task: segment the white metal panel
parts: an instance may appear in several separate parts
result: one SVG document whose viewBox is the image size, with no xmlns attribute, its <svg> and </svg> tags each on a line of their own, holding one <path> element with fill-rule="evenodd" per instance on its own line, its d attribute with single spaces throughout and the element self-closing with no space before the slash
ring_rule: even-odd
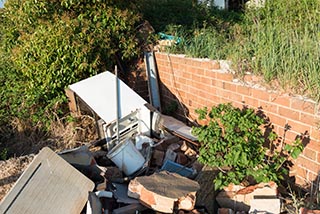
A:
<svg viewBox="0 0 320 214">
<path fill-rule="evenodd" d="M 69 88 L 73 91 L 102 119 L 108 124 L 116 119 L 117 106 L 116 101 L 116 79 L 115 75 L 110 72 L 106 71 L 97 75 L 78 82 L 69 86 Z M 118 78 L 119 84 L 119 117 L 121 118 L 129 114 L 137 109 L 141 110 L 140 111 L 140 119 L 142 120 L 141 129 L 142 132 L 148 132 L 150 128 L 150 111 L 144 106 L 147 102 L 129 87 L 122 81 Z"/>
</svg>

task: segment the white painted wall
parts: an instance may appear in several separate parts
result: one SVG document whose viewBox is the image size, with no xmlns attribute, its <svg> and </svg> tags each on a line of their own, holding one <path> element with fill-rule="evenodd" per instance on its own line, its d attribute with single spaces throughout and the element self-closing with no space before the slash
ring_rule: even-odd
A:
<svg viewBox="0 0 320 214">
<path fill-rule="evenodd" d="M 221 9 L 228 9 L 228 0 L 198 0 L 199 3 L 207 3 L 207 4 L 209 7 L 212 3 L 215 7 L 216 6 Z"/>
<path fill-rule="evenodd" d="M 0 0 L 0 8 L 3 8 L 4 6 L 5 0 Z"/>
</svg>

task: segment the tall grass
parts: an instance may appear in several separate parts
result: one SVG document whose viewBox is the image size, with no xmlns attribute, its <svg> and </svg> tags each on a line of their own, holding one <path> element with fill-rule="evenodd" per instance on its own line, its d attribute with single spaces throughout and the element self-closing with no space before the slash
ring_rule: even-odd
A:
<svg viewBox="0 0 320 214">
<path fill-rule="evenodd" d="M 292 90 L 296 93 L 302 94 L 320 101 L 320 0 L 268 0 L 263 7 L 255 8 L 248 8 L 240 13 L 222 11 L 218 12 L 216 8 L 207 8 L 203 18 L 197 20 L 204 20 L 201 25 L 194 25 L 191 30 L 175 32 L 175 34 L 183 38 L 181 45 L 170 49 L 176 53 L 184 53 L 190 56 L 197 57 L 205 57 L 213 59 L 227 59 L 233 61 L 234 68 L 240 76 L 248 71 L 263 76 L 267 82 L 277 81 L 283 88 Z"/>
<path fill-rule="evenodd" d="M 319 73 L 320 69 L 320 1 L 316 0 L 290 0 L 288 1 L 275 0 L 271 1 L 267 1 L 266 5 L 262 8 L 249 10 L 246 12 L 244 21 L 241 27 L 241 33 L 235 37 L 234 43 L 236 48 L 232 58 L 238 60 L 247 57 L 248 62 L 254 73 L 263 75 L 268 82 L 275 79 L 280 80 L 281 86 L 293 89 L 297 92 L 306 94 L 318 100 L 320 99 L 320 77 Z"/>
</svg>

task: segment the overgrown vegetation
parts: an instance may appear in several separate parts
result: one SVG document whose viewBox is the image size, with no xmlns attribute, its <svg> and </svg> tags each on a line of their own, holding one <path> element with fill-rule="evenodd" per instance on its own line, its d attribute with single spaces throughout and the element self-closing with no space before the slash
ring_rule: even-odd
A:
<svg viewBox="0 0 320 214">
<path fill-rule="evenodd" d="M 178 1 L 170 0 L 163 1 L 159 0 L 143 9 L 149 9 L 152 15 L 146 12 L 145 16 L 155 27 L 157 31 L 163 31 L 183 39 L 181 44 L 168 49 L 174 53 L 183 53 L 193 57 L 231 60 L 237 75 L 241 76 L 248 72 L 263 76 L 267 82 L 278 81 L 283 88 L 292 90 L 297 93 L 305 95 L 320 101 L 320 77 L 318 73 L 320 69 L 320 13 L 320 2 L 316 0 L 305 1 L 295 0 L 285 1 L 279 0 L 267 1 L 262 7 L 252 7 L 236 11 L 223 11 L 211 6 L 193 4 L 191 0 L 184 4 Z M 179 7 L 182 12 L 177 16 L 174 12 L 156 16 L 163 13 L 165 6 L 179 10 L 174 7 Z M 187 24 L 177 21 L 183 17 L 193 17 L 193 22 L 187 20 Z M 187 8 L 183 9 L 185 5 L 193 9 L 191 14 Z M 160 24 L 158 20 L 164 21 Z"/>
<path fill-rule="evenodd" d="M 1 97 L 0 108 L 1 144 L 11 137 L 6 131 L 20 133 L 13 124 L 13 121 L 19 120 L 19 124 L 36 132 L 41 133 L 50 130 L 50 124 L 66 113 L 66 98 L 63 90 L 69 85 L 82 79 L 106 70 L 112 70 L 116 60 L 130 61 L 141 54 L 138 27 L 143 21 L 132 2 L 124 1 L 115 1 L 93 0 L 88 1 L 52 0 L 7 0 L 4 8 L 0 10 L 0 89 Z M 37 127 L 34 131 L 31 127 Z"/>
<path fill-rule="evenodd" d="M 202 144 L 199 150 L 199 161 L 210 166 L 216 167 L 220 170 L 214 181 L 217 190 L 231 183 L 237 184 L 244 183 L 244 181 L 253 181 L 258 183 L 263 182 L 274 181 L 279 183 L 284 177 L 288 175 L 288 167 L 290 163 L 290 158 L 297 158 L 303 149 L 302 141 L 298 139 L 290 145 L 288 144 L 281 146 L 278 150 L 271 147 L 278 138 L 275 132 L 271 130 L 267 130 L 268 134 L 266 138 L 262 125 L 267 125 L 265 119 L 258 115 L 253 109 L 247 108 L 240 109 L 234 107 L 230 104 L 220 104 L 217 106 L 212 107 L 210 111 L 205 107 L 196 111 L 199 115 L 199 120 L 205 120 L 208 124 L 197 127 L 193 127 L 192 133 L 196 135 Z"/>
</svg>

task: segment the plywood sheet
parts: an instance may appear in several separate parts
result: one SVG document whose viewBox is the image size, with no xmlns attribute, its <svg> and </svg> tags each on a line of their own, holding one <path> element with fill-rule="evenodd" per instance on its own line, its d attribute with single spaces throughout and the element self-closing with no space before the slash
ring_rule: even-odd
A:
<svg viewBox="0 0 320 214">
<path fill-rule="evenodd" d="M 93 190 L 94 186 L 94 183 L 83 175 L 68 163 L 51 150 L 48 148 L 43 148 L 40 152 L 18 180 L 15 185 L 4 199 L 0 206 L 0 213 L 9 214 L 15 214 L 19 213 L 30 214 L 54 214 L 58 213 L 79 214 L 83 208 L 88 198 L 88 192 Z"/>
</svg>

